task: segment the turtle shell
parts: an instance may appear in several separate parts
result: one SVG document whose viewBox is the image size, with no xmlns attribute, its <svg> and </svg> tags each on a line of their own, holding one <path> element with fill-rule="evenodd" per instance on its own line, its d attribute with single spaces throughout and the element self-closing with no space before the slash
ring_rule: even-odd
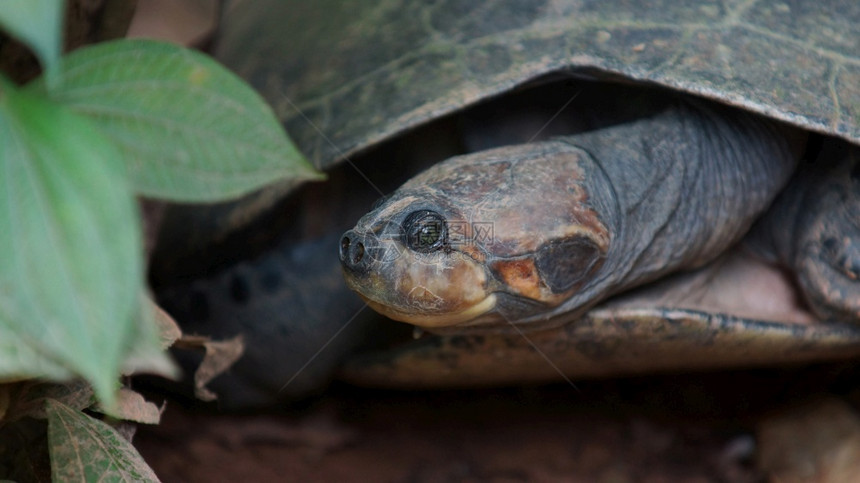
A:
<svg viewBox="0 0 860 483">
<path fill-rule="evenodd" d="M 791 325 L 686 309 L 629 308 L 600 307 L 589 312 L 574 324 L 527 334 L 466 334 L 425 337 L 382 351 L 368 352 L 349 359 L 341 368 L 338 378 L 356 385 L 383 388 L 417 389 L 493 387 L 685 371 L 683 372 L 764 366 L 791 365 L 855 358 L 860 354 L 860 330 L 850 325 Z"/>
<path fill-rule="evenodd" d="M 326 169 L 354 154 L 416 126 L 517 87 L 554 74 L 612 78 L 651 83 L 738 106 L 811 130 L 860 143 L 860 4 L 851 0 L 793 1 L 673 1 L 630 2 L 625 0 L 555 1 L 548 0 L 473 2 L 454 0 L 424 2 L 397 0 L 366 2 L 261 0 L 256 2 L 233 2 L 220 32 L 214 55 L 252 84 L 268 100 L 303 153 L 320 169 Z M 189 230 L 180 237 L 185 243 L 204 242 L 245 226 L 294 187 L 282 183 L 235 202 L 216 206 L 182 222 Z"/>
<path fill-rule="evenodd" d="M 425 2 L 394 0 L 357 4 L 328 0 L 309 2 L 266 0 L 244 5 L 228 13 L 217 57 L 252 83 L 275 108 L 288 131 L 318 168 L 324 169 L 353 153 L 422 123 L 552 73 L 579 72 L 597 76 L 610 75 L 657 84 L 738 106 L 815 131 L 858 142 L 860 135 L 860 4 L 851 0 L 826 0 L 813 2 L 772 0 L 734 1 L 669 0 L 641 2 L 623 0 L 555 1 L 550 0 L 473 2 L 458 0 Z"/>
<path fill-rule="evenodd" d="M 567 76 L 655 85 L 735 106 L 860 145 L 860 3 L 853 0 L 648 1 L 610 0 L 381 1 L 369 2 L 261 0 L 233 1 L 225 13 L 214 55 L 251 83 L 268 100 L 303 153 L 318 169 L 329 169 L 353 155 L 428 122 L 512 90 Z M 422 339 L 396 351 L 350 361 L 342 377 L 355 382 L 393 386 L 472 385 L 557 379 L 558 372 L 571 376 L 594 376 L 685 367 L 721 367 L 785 361 L 806 361 L 860 355 L 860 328 L 828 324 L 819 326 L 768 323 L 755 316 L 727 316 L 683 306 L 668 312 L 651 304 L 601 307 L 589 313 L 580 323 L 528 336 L 460 335 Z M 179 254 L 248 226 L 294 187 L 283 182 L 234 202 L 182 213 L 166 245 Z M 504 370 L 495 370 L 499 361 L 506 361 Z"/>
</svg>

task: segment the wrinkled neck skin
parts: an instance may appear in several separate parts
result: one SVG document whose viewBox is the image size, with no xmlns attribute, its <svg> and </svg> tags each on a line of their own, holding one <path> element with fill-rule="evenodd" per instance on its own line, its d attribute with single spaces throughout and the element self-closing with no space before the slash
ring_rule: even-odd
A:
<svg viewBox="0 0 860 483">
<path fill-rule="evenodd" d="M 545 142 L 499 148 L 450 159 L 411 179 L 384 204 L 364 217 L 345 237 L 353 244 L 341 256 L 347 281 L 377 312 L 439 332 L 477 330 L 539 329 L 567 323 L 609 296 L 677 270 L 695 268 L 707 263 L 740 239 L 786 183 L 795 166 L 798 149 L 782 129 L 758 117 L 680 102 L 653 116 L 635 122 Z M 445 244 L 429 254 L 411 249 L 403 234 L 409 215 L 423 210 L 439 213 L 449 227 Z M 355 246 L 359 240 L 373 248 L 360 250 L 373 256 L 356 257 Z"/>
<path fill-rule="evenodd" d="M 754 115 L 693 103 L 670 107 L 660 115 L 634 123 L 570 137 L 564 141 L 584 149 L 608 180 L 608 188 L 594 183 L 589 185 L 590 200 L 602 214 L 618 213 L 605 219 L 614 237 L 604 268 L 595 278 L 592 290 L 574 295 L 568 302 L 554 310 L 522 321 L 538 325 L 545 319 L 556 325 L 575 318 L 604 298 L 676 271 L 701 267 L 739 241 L 787 183 L 799 159 L 804 138 L 794 129 L 778 125 Z"/>
</svg>

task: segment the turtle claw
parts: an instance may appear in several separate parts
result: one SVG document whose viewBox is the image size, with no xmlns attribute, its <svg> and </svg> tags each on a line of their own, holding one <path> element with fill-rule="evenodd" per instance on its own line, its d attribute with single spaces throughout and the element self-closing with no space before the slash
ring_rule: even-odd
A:
<svg viewBox="0 0 860 483">
<path fill-rule="evenodd" d="M 852 236 L 827 238 L 817 249 L 818 253 L 809 255 L 802 259 L 798 268 L 798 277 L 808 302 L 815 313 L 830 320 L 860 321 L 860 231 Z"/>
<path fill-rule="evenodd" d="M 823 245 L 822 256 L 827 258 L 833 268 L 847 279 L 860 283 L 860 244 L 855 238 L 849 237 L 845 237 L 840 240 L 833 238 L 826 239 Z"/>
<path fill-rule="evenodd" d="M 848 163 L 844 163 L 831 172 L 831 179 L 817 187 L 813 194 L 804 226 L 805 230 L 801 235 L 796 265 L 799 282 L 813 311 L 818 315 L 833 320 L 860 322 L 860 176 L 847 176 L 845 170 L 854 165 L 852 173 L 857 172 L 860 165 L 856 150 L 853 150 Z"/>
</svg>

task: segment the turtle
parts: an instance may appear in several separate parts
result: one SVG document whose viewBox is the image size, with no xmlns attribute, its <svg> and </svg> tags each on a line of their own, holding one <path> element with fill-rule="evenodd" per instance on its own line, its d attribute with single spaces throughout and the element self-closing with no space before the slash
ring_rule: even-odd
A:
<svg viewBox="0 0 860 483">
<path fill-rule="evenodd" d="M 467 387 L 842 359 L 860 356 L 860 8 L 851 1 L 787 2 L 772 0 L 689 2 L 502 0 L 484 2 L 392 0 L 360 4 L 268 0 L 230 5 L 215 44 L 215 56 L 253 84 L 272 105 L 300 149 L 331 178 L 323 185 L 280 183 L 228 204 L 174 208 L 168 214 L 152 261 L 151 278 L 163 306 L 188 330 L 223 336 L 244 333 L 250 349 L 232 373 L 214 381 L 226 406 L 249 406 L 317 393 L 332 377 L 356 384 L 401 388 Z M 367 305 L 389 318 L 421 327 L 417 341 L 408 326 L 365 311 Z"/>
</svg>

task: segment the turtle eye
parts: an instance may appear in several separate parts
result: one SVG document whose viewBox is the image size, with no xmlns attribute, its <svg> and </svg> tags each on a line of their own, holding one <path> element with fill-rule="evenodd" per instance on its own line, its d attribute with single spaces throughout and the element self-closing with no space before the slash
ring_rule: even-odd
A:
<svg viewBox="0 0 860 483">
<path fill-rule="evenodd" d="M 411 249 L 418 252 L 427 253 L 437 250 L 444 245 L 447 237 L 447 230 L 445 218 L 435 212 L 428 210 L 419 210 L 408 215 L 404 221 L 403 226 L 403 232 L 405 236 L 405 244 Z"/>
</svg>

